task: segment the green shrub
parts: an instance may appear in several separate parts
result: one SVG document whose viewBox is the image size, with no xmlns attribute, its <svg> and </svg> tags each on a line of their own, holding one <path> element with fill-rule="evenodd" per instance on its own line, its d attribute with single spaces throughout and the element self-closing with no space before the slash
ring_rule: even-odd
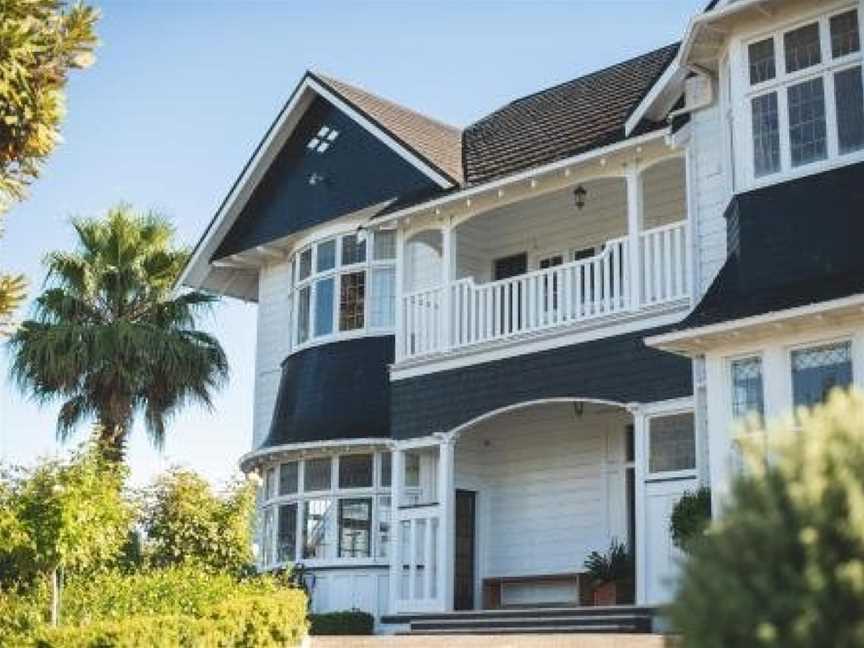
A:
<svg viewBox="0 0 864 648">
<path fill-rule="evenodd" d="M 670 620 L 683 637 L 685 648 L 857 648 L 864 645 L 864 395 L 835 393 L 827 406 L 799 413 L 797 426 L 791 422 L 751 434 L 752 442 L 744 441 L 749 472 L 736 481 L 722 515 L 702 541 L 693 545 L 689 560 L 685 563 L 677 599 L 669 611 Z M 757 449 L 768 438 L 767 451 Z"/>
<path fill-rule="evenodd" d="M 282 589 L 276 578 L 261 576 L 239 581 L 230 574 L 213 572 L 201 566 L 186 564 L 176 567 L 130 574 L 111 572 L 70 579 L 64 590 L 62 623 L 76 624 L 135 616 L 185 615 L 198 616 L 217 602 L 247 595 L 274 593 Z"/>
<path fill-rule="evenodd" d="M 309 615 L 310 627 L 309 635 L 372 635 L 374 630 L 374 617 L 370 614 L 356 610 L 318 614 Z"/>
<path fill-rule="evenodd" d="M 701 487 L 695 492 L 685 492 L 673 508 L 670 521 L 670 531 L 673 542 L 677 547 L 685 551 L 689 551 L 690 543 L 703 537 L 711 521 L 711 490 L 707 487 Z"/>
<path fill-rule="evenodd" d="M 13 646 L 20 642 L 20 637 L 28 635 L 47 621 L 46 615 L 48 608 L 49 599 L 47 589 L 41 588 L 25 596 L 17 593 L 0 593 L 0 646 Z"/>
<path fill-rule="evenodd" d="M 28 645 L 40 648 L 137 648 L 142 645 L 151 648 L 222 648 L 266 648 L 299 645 L 307 631 L 306 611 L 307 599 L 302 592 L 294 589 L 266 594 L 240 597 L 217 604 L 204 611 L 200 617 L 175 615 L 130 616 L 122 619 L 96 622 L 78 626 L 44 627 L 34 633 Z"/>
</svg>

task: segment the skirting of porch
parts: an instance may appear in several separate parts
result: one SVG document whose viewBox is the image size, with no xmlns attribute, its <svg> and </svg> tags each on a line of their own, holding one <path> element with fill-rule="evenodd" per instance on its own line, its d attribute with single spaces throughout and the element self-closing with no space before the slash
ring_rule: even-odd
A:
<svg viewBox="0 0 864 648">
<path fill-rule="evenodd" d="M 637 606 L 616 606 L 612 607 L 554 607 L 458 612 L 430 614 L 402 614 L 381 617 L 381 624 L 407 626 L 410 635 L 513 634 L 563 634 L 580 633 L 603 634 L 649 634 L 652 630 L 659 610 L 655 607 Z"/>
</svg>

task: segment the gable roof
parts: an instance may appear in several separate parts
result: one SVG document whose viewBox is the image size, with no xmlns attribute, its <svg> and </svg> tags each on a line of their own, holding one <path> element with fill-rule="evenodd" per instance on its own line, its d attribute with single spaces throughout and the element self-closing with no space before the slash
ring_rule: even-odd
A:
<svg viewBox="0 0 864 648">
<path fill-rule="evenodd" d="M 627 119 L 674 58 L 680 45 L 676 43 L 514 101 L 471 125 L 464 131 L 462 149 L 466 184 L 478 184 L 531 167 L 576 155 L 591 149 L 615 143 L 626 138 L 625 125 Z M 645 120 L 631 135 L 637 135 L 665 126 L 664 123 Z"/>
<path fill-rule="evenodd" d="M 457 128 L 386 99 L 340 80 L 315 72 L 309 72 L 310 76 L 337 94 L 346 102 L 372 120 L 396 138 L 405 146 L 422 157 L 457 184 L 462 184 L 461 131 Z"/>
</svg>

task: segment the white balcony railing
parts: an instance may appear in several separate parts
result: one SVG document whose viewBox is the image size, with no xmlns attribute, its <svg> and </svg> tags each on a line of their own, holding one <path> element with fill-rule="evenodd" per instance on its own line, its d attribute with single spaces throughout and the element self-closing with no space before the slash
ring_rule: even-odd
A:
<svg viewBox="0 0 864 648">
<path fill-rule="evenodd" d="M 641 232 L 638 237 L 638 265 L 635 277 L 631 271 L 630 237 L 623 237 L 607 241 L 600 255 L 498 281 L 478 284 L 470 277 L 442 286 L 405 294 L 401 301 L 404 335 L 400 336 L 400 358 L 411 358 L 602 318 L 682 300 L 689 295 L 687 227 L 686 220 Z"/>
</svg>

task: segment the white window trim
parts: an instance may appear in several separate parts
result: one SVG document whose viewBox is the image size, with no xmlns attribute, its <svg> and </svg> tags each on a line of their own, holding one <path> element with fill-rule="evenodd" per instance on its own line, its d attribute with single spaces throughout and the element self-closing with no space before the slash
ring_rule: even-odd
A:
<svg viewBox="0 0 864 648">
<path fill-rule="evenodd" d="M 696 409 L 692 406 L 664 409 L 658 408 L 645 415 L 645 444 L 644 467 L 645 481 L 688 479 L 698 477 L 699 470 L 700 452 L 698 437 L 696 427 Z M 673 471 L 651 471 L 651 424 L 654 419 L 669 417 L 688 413 L 694 417 L 694 425 L 693 429 L 695 460 L 693 468 Z"/>
<path fill-rule="evenodd" d="M 849 334 L 830 338 L 812 339 L 783 346 L 785 386 L 791 413 L 795 411 L 799 406 L 794 403 L 794 387 L 792 361 L 793 352 L 813 349 L 821 347 L 848 344 L 850 348 L 851 380 L 850 385 L 854 387 L 857 383 L 857 341 L 855 336 Z"/>
<path fill-rule="evenodd" d="M 759 359 L 762 384 L 762 405 L 763 411 L 762 416 L 767 418 L 767 405 L 766 362 L 763 350 L 758 351 L 744 352 L 724 357 L 724 379 L 726 386 L 726 408 L 728 412 L 729 421 L 734 425 L 739 424 L 743 420 L 735 416 L 733 395 L 734 385 L 734 377 L 732 371 L 732 367 L 735 362 L 755 359 Z"/>
<path fill-rule="evenodd" d="M 864 75 L 864 9 L 856 2 L 812 13 L 769 30 L 748 36 L 740 42 L 740 62 L 736 75 L 740 100 L 735 102 L 737 117 L 734 121 L 744 126 L 735 141 L 743 153 L 735 158 L 742 163 L 734 165 L 745 170 L 742 184 L 746 191 L 864 161 L 864 149 L 843 154 L 839 154 L 839 147 L 834 90 L 834 75 L 842 70 L 860 66 Z M 788 124 L 788 88 L 818 77 L 824 78 L 825 115 L 827 139 L 827 158 L 792 167 L 790 135 Z M 772 92 L 777 94 L 781 168 L 776 172 L 756 178 L 752 130 L 753 126 L 751 100 Z M 785 65 L 784 34 L 815 22 L 819 27 L 822 63 L 788 74 Z M 859 32 L 862 44 L 860 51 L 835 59 L 831 55 L 830 18 L 851 11 L 858 10 Z M 775 78 L 755 85 L 750 85 L 749 70 L 749 45 L 768 39 L 774 39 Z"/>
<path fill-rule="evenodd" d="M 391 269 L 396 272 L 396 258 L 382 259 L 374 259 L 374 239 L 378 232 L 367 232 L 365 261 L 342 265 L 342 243 L 344 238 L 357 234 L 357 229 L 347 229 L 326 237 L 306 243 L 291 256 L 292 278 L 289 297 L 292 307 L 292 320 L 289 334 L 292 353 L 307 348 L 338 341 L 391 334 L 395 333 L 395 324 L 387 326 L 375 326 L 371 324 L 372 284 L 372 272 L 377 269 Z M 363 316 L 364 326 L 356 329 L 340 330 L 340 304 L 343 275 L 364 272 L 364 309 Z M 315 336 L 315 321 L 317 293 L 316 286 L 319 282 L 329 278 L 333 279 L 333 299 L 332 326 L 331 333 Z M 335 241 L 335 262 L 333 268 L 320 272 L 316 271 L 318 246 L 330 241 Z M 308 287 L 310 291 L 308 326 L 308 338 L 301 342 L 299 338 L 299 327 L 300 291 Z M 311 273 L 303 279 L 299 279 L 299 267 L 301 255 L 311 250 Z"/>
</svg>

